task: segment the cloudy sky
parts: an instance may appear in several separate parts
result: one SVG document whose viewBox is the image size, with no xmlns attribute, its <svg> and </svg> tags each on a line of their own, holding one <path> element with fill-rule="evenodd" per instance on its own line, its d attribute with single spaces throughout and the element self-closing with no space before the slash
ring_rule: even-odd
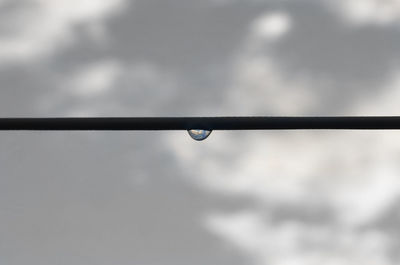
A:
<svg viewBox="0 0 400 265">
<path fill-rule="evenodd" d="M 106 265 L 110 264 L 169 265 L 249 265 L 388 265 L 400 263 L 400 142 L 398 132 L 314 131 L 278 132 L 214 132 L 207 141 L 199 143 L 190 139 L 186 132 L 1 132 L 0 138 L 0 263 L 8 265 Z M 207 116 L 230 115 L 400 115 L 400 0 L 394 0 L 88 0 L 0 0 L 0 117 L 96 116 Z"/>
</svg>

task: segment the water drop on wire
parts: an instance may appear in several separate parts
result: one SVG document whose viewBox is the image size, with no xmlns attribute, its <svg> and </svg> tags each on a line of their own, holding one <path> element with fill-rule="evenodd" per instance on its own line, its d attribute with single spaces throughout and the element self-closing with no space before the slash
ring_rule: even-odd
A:
<svg viewBox="0 0 400 265">
<path fill-rule="evenodd" d="M 192 138 L 197 141 L 202 141 L 206 139 L 210 135 L 212 131 L 211 130 L 197 129 L 190 129 L 192 130 L 188 130 L 188 132 L 191 137 Z"/>
</svg>

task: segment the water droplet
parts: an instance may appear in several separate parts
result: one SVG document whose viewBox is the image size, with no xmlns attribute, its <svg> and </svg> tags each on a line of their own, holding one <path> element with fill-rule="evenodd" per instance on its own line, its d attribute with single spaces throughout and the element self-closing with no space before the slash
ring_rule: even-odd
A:
<svg viewBox="0 0 400 265">
<path fill-rule="evenodd" d="M 192 138 L 197 141 L 202 141 L 206 139 L 210 135 L 212 131 L 211 130 L 197 129 L 190 129 L 192 130 L 188 130 L 188 132 L 191 137 Z"/>
</svg>

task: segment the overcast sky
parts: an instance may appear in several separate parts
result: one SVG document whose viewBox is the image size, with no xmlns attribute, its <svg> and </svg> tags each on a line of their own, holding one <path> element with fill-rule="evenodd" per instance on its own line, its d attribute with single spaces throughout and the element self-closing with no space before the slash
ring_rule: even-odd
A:
<svg viewBox="0 0 400 265">
<path fill-rule="evenodd" d="M 131 265 L 318 265 L 392 265 L 400 263 L 400 140 L 398 132 L 313 131 L 277 132 L 214 132 L 205 142 L 195 142 L 184 132 L 0 132 L 0 264 L 11 265 Z M 207 116 L 230 115 L 400 115 L 400 0 L 98 0 L 0 0 L 0 117 L 96 116 Z"/>
</svg>

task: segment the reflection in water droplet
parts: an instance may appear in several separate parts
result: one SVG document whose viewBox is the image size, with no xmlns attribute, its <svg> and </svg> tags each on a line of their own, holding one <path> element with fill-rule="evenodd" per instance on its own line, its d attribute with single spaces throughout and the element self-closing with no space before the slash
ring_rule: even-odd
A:
<svg viewBox="0 0 400 265">
<path fill-rule="evenodd" d="M 210 135 L 212 131 L 208 130 L 200 129 L 190 129 L 192 130 L 188 130 L 189 135 L 195 140 L 198 141 L 202 141 L 206 139 Z"/>
</svg>

